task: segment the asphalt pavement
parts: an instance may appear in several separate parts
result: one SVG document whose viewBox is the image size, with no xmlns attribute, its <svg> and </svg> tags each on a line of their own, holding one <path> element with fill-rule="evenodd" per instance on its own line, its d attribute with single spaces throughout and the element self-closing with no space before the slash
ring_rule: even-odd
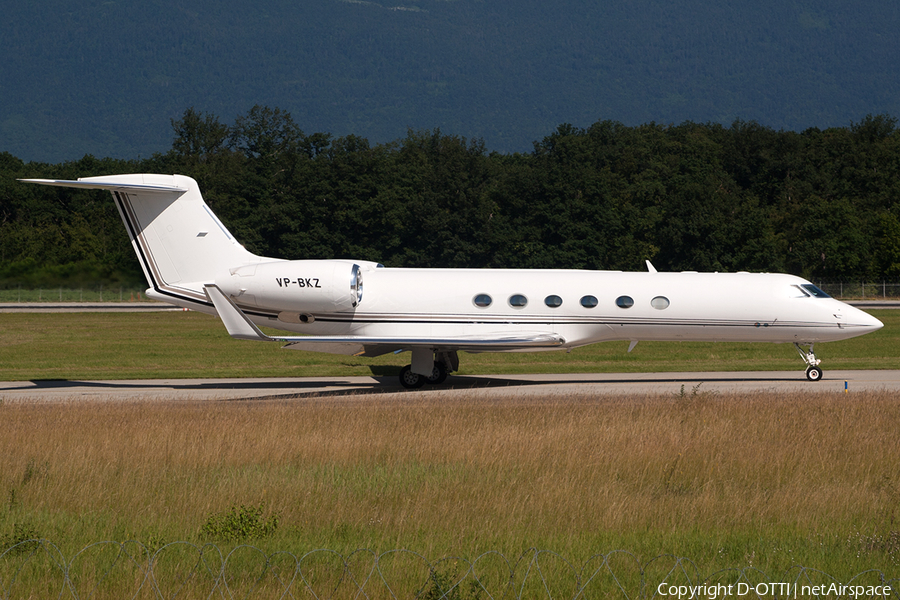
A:
<svg viewBox="0 0 900 600">
<path fill-rule="evenodd" d="M 50 402 L 88 400 L 125 401 L 212 401 L 293 399 L 369 394 L 386 394 L 452 397 L 465 395 L 487 398 L 515 394 L 522 397 L 549 397 L 576 394 L 601 395 L 685 395 L 704 393 L 716 394 L 736 392 L 777 393 L 831 392 L 841 394 L 866 390 L 887 391 L 900 397 L 900 370 L 826 370 L 824 378 L 818 382 L 808 382 L 802 369 L 797 371 L 737 372 L 554 374 L 452 376 L 442 385 L 409 391 L 402 388 L 396 377 L 341 377 L 141 380 L 0 382 L 0 401 Z"/>
</svg>

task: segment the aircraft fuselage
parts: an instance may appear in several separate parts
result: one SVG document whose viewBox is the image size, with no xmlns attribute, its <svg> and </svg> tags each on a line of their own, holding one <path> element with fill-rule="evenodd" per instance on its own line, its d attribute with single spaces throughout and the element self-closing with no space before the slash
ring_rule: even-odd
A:
<svg viewBox="0 0 900 600">
<path fill-rule="evenodd" d="M 756 273 L 665 273 L 568 270 L 426 269 L 385 268 L 366 262 L 301 260 L 264 263 L 232 270 L 215 281 L 255 323 L 294 332 L 321 335 L 396 336 L 423 336 L 490 335 L 499 331 L 556 334 L 564 339 L 561 349 L 612 340 L 789 342 L 812 343 L 851 338 L 881 327 L 881 322 L 864 312 L 833 298 L 813 295 L 809 281 L 791 275 Z"/>
</svg>

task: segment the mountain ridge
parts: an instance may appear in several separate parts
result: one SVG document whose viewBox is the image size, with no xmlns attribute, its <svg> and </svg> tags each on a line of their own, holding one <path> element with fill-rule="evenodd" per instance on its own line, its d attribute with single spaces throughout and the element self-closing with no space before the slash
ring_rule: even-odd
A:
<svg viewBox="0 0 900 600">
<path fill-rule="evenodd" d="M 259 104 L 286 109 L 305 131 L 360 135 L 377 144 L 403 137 L 408 130 L 432 129 L 483 140 L 490 151 L 529 152 L 534 143 L 563 122 L 583 126 L 607 118 L 627 124 L 754 121 L 778 129 L 845 126 L 872 113 L 900 114 L 900 80 L 891 69 L 900 57 L 900 40 L 892 33 L 900 22 L 900 4 L 863 0 L 850 7 L 836 0 L 753 1 L 643 0 L 607 4 L 577 0 L 549 4 L 532 0 L 503 4 L 473 0 L 401 0 L 397 3 L 338 0 L 304 1 L 263 0 L 250 6 L 235 0 L 192 0 L 174 5 L 158 1 L 52 0 L 38 5 L 9 6 L 0 34 L 0 148 L 26 160 L 53 162 L 76 159 L 86 154 L 123 158 L 145 157 L 169 149 L 173 136 L 170 123 L 189 107 L 228 118 Z"/>
</svg>

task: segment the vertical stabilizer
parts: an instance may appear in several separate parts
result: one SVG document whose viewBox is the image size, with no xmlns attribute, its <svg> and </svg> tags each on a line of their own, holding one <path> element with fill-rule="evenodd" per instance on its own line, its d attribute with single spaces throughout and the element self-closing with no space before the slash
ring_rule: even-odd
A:
<svg viewBox="0 0 900 600">
<path fill-rule="evenodd" d="M 110 191 L 127 229 L 129 237 L 151 288 L 148 294 L 157 299 L 185 306 L 211 306 L 202 286 L 215 281 L 216 277 L 229 269 L 261 260 L 238 243 L 205 203 L 195 179 L 180 175 L 131 174 L 83 178 L 76 181 L 48 180 L 22 180 L 27 182 L 76 188 L 103 189 Z"/>
</svg>

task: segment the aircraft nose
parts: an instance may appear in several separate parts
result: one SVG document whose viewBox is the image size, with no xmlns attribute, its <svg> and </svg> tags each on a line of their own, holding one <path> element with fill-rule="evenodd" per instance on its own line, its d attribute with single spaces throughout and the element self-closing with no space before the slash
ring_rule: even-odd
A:
<svg viewBox="0 0 900 600">
<path fill-rule="evenodd" d="M 883 328 L 884 324 L 878 319 L 868 313 L 864 313 L 868 319 L 868 327 L 873 331 Z"/>
<path fill-rule="evenodd" d="M 883 328 L 883 324 L 880 320 L 866 312 L 851 306 L 853 314 L 847 315 L 857 327 L 864 329 L 868 333 Z"/>
</svg>

